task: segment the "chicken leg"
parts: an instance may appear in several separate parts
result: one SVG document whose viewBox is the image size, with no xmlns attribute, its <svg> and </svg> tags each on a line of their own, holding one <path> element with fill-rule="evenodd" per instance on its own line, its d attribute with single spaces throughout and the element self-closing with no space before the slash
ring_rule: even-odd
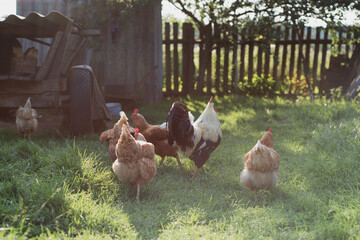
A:
<svg viewBox="0 0 360 240">
<path fill-rule="evenodd" d="M 141 188 L 140 184 L 137 184 L 137 192 L 136 199 L 134 199 L 138 202 L 139 202 L 140 188 Z"/>
<path fill-rule="evenodd" d="M 176 158 L 179 168 L 182 168 L 182 164 L 178 155 L 177 153 Z"/>
</svg>

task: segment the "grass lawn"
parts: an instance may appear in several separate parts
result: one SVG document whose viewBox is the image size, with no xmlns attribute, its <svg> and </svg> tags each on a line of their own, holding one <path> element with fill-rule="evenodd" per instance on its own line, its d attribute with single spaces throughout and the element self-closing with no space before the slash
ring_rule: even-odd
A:
<svg viewBox="0 0 360 240">
<path fill-rule="evenodd" d="M 102 238 L 145 239 L 360 239 L 360 105 L 355 102 L 317 100 L 313 103 L 307 100 L 294 102 L 289 100 L 249 98 L 229 96 L 213 99 L 222 125 L 223 140 L 205 165 L 207 174 L 200 170 L 195 180 L 189 179 L 194 167 L 193 161 L 182 158 L 184 169 L 179 170 L 175 159 L 167 158 L 150 184 L 143 187 L 140 194 L 140 203 L 135 202 L 136 188 L 119 181 L 112 171 L 106 145 L 100 145 L 97 134 L 76 138 L 58 139 L 51 132 L 38 134 L 29 141 L 21 139 L 15 129 L 0 128 L 0 238 L 70 238 L 95 239 Z M 243 166 L 243 157 L 269 127 L 273 128 L 274 148 L 280 155 L 280 179 L 276 187 L 269 191 L 260 191 L 257 203 L 253 193 L 242 186 L 238 180 Z M 180 99 L 169 99 L 158 104 L 142 106 L 138 109 L 150 123 L 162 123 L 166 118 L 172 102 Z M 208 97 L 190 97 L 180 100 L 187 104 L 195 117 L 199 116 L 208 101 Z"/>
</svg>

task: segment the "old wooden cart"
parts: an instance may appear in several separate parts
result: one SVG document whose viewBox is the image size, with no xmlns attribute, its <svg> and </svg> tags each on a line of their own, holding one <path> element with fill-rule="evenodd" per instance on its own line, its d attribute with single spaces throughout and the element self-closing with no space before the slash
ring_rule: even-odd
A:
<svg viewBox="0 0 360 240">
<path fill-rule="evenodd" d="M 0 107 L 17 107 L 24 104 L 27 98 L 31 97 L 33 108 L 51 108 L 66 109 L 69 120 L 70 129 L 75 133 L 88 132 L 92 127 L 92 120 L 109 117 L 107 111 L 93 74 L 89 66 L 81 66 L 84 62 L 83 54 L 86 49 L 86 40 L 88 36 L 100 34 L 95 30 L 87 30 L 71 19 L 58 12 L 52 12 L 46 16 L 36 13 L 32 13 L 26 17 L 11 15 L 0 21 Z M 37 63 L 38 50 L 34 47 L 27 49 L 23 52 L 19 39 L 26 39 L 49 46 L 49 51 L 40 67 Z M 52 38 L 50 44 L 42 39 Z"/>
</svg>

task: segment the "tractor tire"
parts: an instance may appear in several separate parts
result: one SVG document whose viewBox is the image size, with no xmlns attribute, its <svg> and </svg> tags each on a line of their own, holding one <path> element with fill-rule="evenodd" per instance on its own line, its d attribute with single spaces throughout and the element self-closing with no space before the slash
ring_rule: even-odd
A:
<svg viewBox="0 0 360 240">
<path fill-rule="evenodd" d="M 92 81 L 92 77 L 91 73 L 88 69 L 84 68 L 73 68 L 71 70 L 69 82 L 70 94 L 70 130 L 71 134 L 77 136 L 88 133 L 91 133 L 93 130 L 91 110 L 91 103 Z"/>
</svg>

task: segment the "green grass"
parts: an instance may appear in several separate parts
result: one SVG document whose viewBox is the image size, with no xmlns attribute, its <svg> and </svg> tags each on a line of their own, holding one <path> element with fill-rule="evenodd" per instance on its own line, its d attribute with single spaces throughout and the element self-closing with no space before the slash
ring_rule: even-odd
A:
<svg viewBox="0 0 360 240">
<path fill-rule="evenodd" d="M 293 101 L 279 99 L 265 99 L 228 96 L 215 99 L 215 104 L 223 129 L 223 140 L 205 165 L 207 174 L 200 170 L 195 180 L 189 179 L 195 165 L 188 159 L 182 159 L 184 170 L 179 170 L 175 159 L 166 159 L 152 182 L 141 189 L 140 203 L 133 201 L 137 189 L 118 180 L 113 173 L 106 146 L 98 143 L 98 135 L 90 135 L 73 139 L 57 139 L 50 133 L 38 134 L 29 141 L 20 139 L 16 130 L 0 128 L 0 238 L 17 239 L 34 237 L 40 239 L 54 238 L 58 239 L 75 238 L 89 239 L 108 238 L 135 239 L 360 239 L 360 233 L 360 106 L 355 102 L 317 100 L 313 103 L 307 100 Z M 254 194 L 240 185 L 239 176 L 243 166 L 243 157 L 270 126 L 273 130 L 274 146 L 280 157 L 280 179 L 277 186 L 270 191 L 260 191 L 258 202 L 254 202 Z M 171 104 L 174 100 L 185 101 L 195 117 L 199 116 L 208 101 L 208 97 L 188 97 L 183 99 L 168 99 L 160 103 L 139 107 L 139 111 L 152 123 L 160 123 L 165 120 Z"/>
</svg>

